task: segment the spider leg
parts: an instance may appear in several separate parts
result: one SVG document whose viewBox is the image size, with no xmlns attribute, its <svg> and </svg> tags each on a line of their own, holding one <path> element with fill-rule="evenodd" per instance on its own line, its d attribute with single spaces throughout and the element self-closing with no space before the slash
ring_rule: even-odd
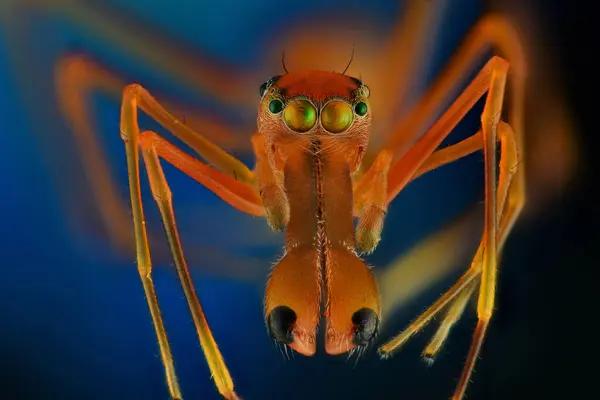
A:
<svg viewBox="0 0 600 400">
<path fill-rule="evenodd" d="M 473 106 L 491 87 L 491 81 L 494 74 L 500 69 L 508 68 L 508 61 L 496 56 L 491 59 L 457 99 L 431 128 L 397 162 L 391 166 L 388 172 L 388 202 L 392 201 L 395 196 L 411 181 L 419 169 L 434 152 L 445 138 L 451 133 L 453 129 Z"/>
<path fill-rule="evenodd" d="M 423 358 L 428 364 L 432 364 L 435 360 L 435 358 L 448 337 L 451 329 L 454 325 L 461 317 L 469 300 L 477 287 L 477 280 L 474 280 L 467 285 L 456 297 L 454 301 L 449 304 L 442 320 L 436 332 L 428 344 L 423 352 Z"/>
<path fill-rule="evenodd" d="M 190 156 L 154 132 L 146 131 L 140 134 L 140 143 L 143 148 L 154 148 L 159 156 L 210 190 L 226 202 L 235 208 L 250 215 L 263 216 L 265 212 L 259 193 L 252 187 L 234 179 Z"/>
<path fill-rule="evenodd" d="M 380 240 L 388 204 L 387 196 L 388 174 L 393 156 L 390 150 L 382 150 L 366 173 L 354 182 L 354 215 L 360 218 L 356 230 L 356 240 L 358 248 L 367 254 L 373 252 Z M 481 131 L 455 144 L 434 152 L 422 163 L 411 178 L 413 180 L 430 171 L 482 149 L 483 145 Z"/>
<path fill-rule="evenodd" d="M 517 180 L 523 175 L 514 172 L 520 152 L 518 138 L 508 124 L 500 123 L 500 118 L 508 67 L 508 63 L 496 56 L 486 66 L 465 91 L 434 126 L 392 169 L 396 168 L 397 174 L 390 178 L 397 178 L 387 194 L 392 198 L 404 186 L 439 144 L 448 133 L 442 126 L 454 126 L 467 110 L 465 106 L 472 101 L 468 97 L 481 97 L 480 91 L 489 91 L 482 117 L 482 130 L 485 159 L 486 202 L 484 235 L 471 267 L 454 286 L 411 324 L 407 329 L 384 345 L 379 350 L 382 357 L 387 357 L 413 334 L 420 329 L 439 311 L 464 290 L 469 288 L 471 282 L 481 274 L 478 308 L 479 322 L 474 334 L 470 352 L 454 397 L 462 399 L 492 313 L 495 290 L 497 254 L 502 247 L 524 200 L 523 182 Z M 503 151 L 500 163 L 500 174 L 498 188 L 496 188 L 496 143 L 499 138 Z M 443 330 L 452 319 L 447 319 L 443 325 Z M 446 336 L 441 334 L 442 340 Z"/>
<path fill-rule="evenodd" d="M 481 227 L 480 218 L 481 207 L 477 206 L 464 213 L 458 218 L 441 229 L 432 233 L 402 254 L 385 267 L 375 269 L 377 280 L 382 302 L 382 314 L 384 318 L 388 318 L 419 295 L 430 288 L 452 272 L 459 269 L 461 265 L 468 262 L 472 259 L 474 248 L 472 240 L 478 239 L 480 235 L 477 231 Z"/>
<path fill-rule="evenodd" d="M 123 96 L 123 103 L 128 110 L 140 108 L 192 149 L 211 165 L 233 178 L 242 182 L 253 185 L 255 177 L 254 173 L 244 164 L 201 135 L 195 132 L 167 110 L 141 86 L 137 84 L 131 84 L 125 88 Z"/>
<path fill-rule="evenodd" d="M 211 332 L 193 285 L 178 235 L 172 203 L 172 196 L 158 158 L 160 156 L 206 186 L 235 207 L 259 216 L 261 201 L 260 196 L 252 186 L 236 180 L 221 172 L 212 169 L 189 156 L 152 132 L 140 133 L 137 121 L 138 101 L 143 101 L 144 93 L 139 86 L 129 86 L 124 92 L 121 113 L 121 136 L 125 143 L 129 176 L 129 182 L 135 234 L 138 268 L 154 324 L 171 397 L 179 399 L 181 395 L 170 350 L 151 275 L 151 261 L 140 189 L 139 164 L 139 149 L 141 147 L 153 195 L 158 205 L 177 271 L 205 356 L 219 392 L 227 399 L 237 399 L 231 377 Z M 165 118 L 160 109 L 154 115 Z M 146 99 L 146 107 L 153 103 Z M 215 152 L 218 157 L 221 153 Z"/>
<path fill-rule="evenodd" d="M 440 149 L 431 154 L 417 170 L 411 179 L 411 182 L 424 174 L 444 165 L 448 164 L 482 149 L 483 147 L 483 142 L 481 130 L 475 134 L 455 144 L 442 149 Z"/>
<path fill-rule="evenodd" d="M 381 170 L 377 161 L 379 157 L 389 157 L 389 155 L 380 153 L 364 175 L 356 177 L 355 188 L 366 187 L 368 194 L 359 194 L 355 189 L 355 199 L 362 198 L 363 209 L 368 209 L 370 205 L 377 205 L 376 200 L 368 200 L 380 196 L 379 190 L 387 190 L 389 203 L 397 195 L 408 182 L 435 166 L 437 162 L 442 162 L 444 157 L 454 154 L 455 157 L 461 153 L 455 148 L 451 154 L 445 149 L 433 154 L 439 145 L 474 104 L 487 92 L 489 87 L 490 71 L 500 62 L 498 57 L 492 58 L 457 100 L 448 109 L 423 137 L 416 140 L 431 118 L 439 113 L 445 101 L 452 93 L 470 69 L 471 65 L 490 45 L 496 47 L 503 53 L 507 54 L 512 70 L 509 122 L 515 131 L 515 138 L 518 148 L 522 148 L 522 116 L 525 69 L 524 57 L 516 34 L 506 19 L 496 15 L 488 15 L 480 20 L 470 33 L 445 70 L 414 108 L 393 129 L 384 148 L 393 155 L 389 169 Z M 384 213 L 379 213 L 378 218 L 371 218 L 372 223 L 358 223 L 367 229 L 362 236 L 379 238 L 383 227 Z M 361 185 L 360 181 L 375 167 L 388 177 L 387 185 Z M 517 176 L 515 192 L 524 192 L 524 171 L 522 167 L 516 171 Z M 517 199 L 514 205 L 509 205 L 511 214 L 518 214 L 522 205 Z M 460 146 L 473 149 L 477 138 L 464 140 Z M 511 226 L 514 222 L 516 216 L 507 221 Z M 355 207 L 355 215 L 360 217 L 358 207 Z M 366 252 L 373 251 L 374 247 L 367 246 Z M 429 156 L 434 158 L 428 162 Z"/>
<path fill-rule="evenodd" d="M 210 329 L 192 282 L 188 267 L 184 257 L 176 224 L 172 202 L 172 195 L 162 169 L 159 162 L 157 149 L 162 147 L 169 151 L 170 147 L 158 142 L 156 134 L 145 132 L 140 137 L 140 144 L 153 195 L 158 205 L 165 230 L 175 263 L 176 270 L 184 292 L 200 342 L 216 385 L 220 393 L 226 398 L 237 398 L 234 389 L 232 379 Z M 167 339 L 164 331 L 159 337 L 159 344 L 161 348 L 169 345 L 160 343 L 161 338 Z M 174 370 L 167 372 L 167 380 L 176 374 Z M 163 326 L 157 326 L 155 330 L 165 330 Z M 172 366 L 167 364 L 165 366 L 167 370 Z M 127 143 L 129 148 L 133 147 L 133 144 Z M 149 268 L 146 277 L 150 276 Z M 129 155 L 132 150 L 128 150 L 128 157 Z M 141 210 L 141 201 L 138 206 Z M 169 384 L 169 390 L 173 386 Z M 148 268 L 150 263 L 148 259 Z"/>
<path fill-rule="evenodd" d="M 436 150 L 445 137 L 450 134 L 454 127 L 480 97 L 486 92 L 489 85 L 486 81 L 489 77 L 490 71 L 505 61 L 497 57 L 489 61 L 481 72 L 457 100 L 419 141 L 396 163 L 392 163 L 394 156 L 391 149 L 385 149 L 381 151 L 367 172 L 354 182 L 354 215 L 359 217 L 356 234 L 358 247 L 368 253 L 372 252 L 379 242 L 388 205 L 393 199 L 409 182 L 434 169 L 466 156 L 483 148 L 483 140 L 481 131 L 447 148 Z"/>
<path fill-rule="evenodd" d="M 517 161 L 516 143 L 514 140 L 513 133 L 508 124 L 499 123 L 498 136 L 501 144 L 500 177 L 496 196 L 498 207 L 500 229 L 498 236 L 498 247 L 502 248 L 510 229 L 505 220 L 514 218 L 514 214 L 509 213 L 509 205 L 521 195 L 514 192 L 514 178 Z M 426 310 L 405 330 L 382 347 L 382 352 L 387 354 L 399 347 L 413 334 L 422 328 L 428 322 L 478 276 L 481 271 L 482 246 L 480 245 L 474 258 L 471 268 L 442 296 L 431 306 Z M 456 230 L 449 230 L 437 240 L 443 243 L 443 239 L 455 235 Z M 449 153 L 454 149 L 459 149 L 464 141 L 440 151 Z M 465 146 L 463 149 L 465 154 L 472 153 L 472 148 Z M 458 153 L 448 159 L 458 158 Z M 481 138 L 478 133 L 472 138 Z M 506 196 L 510 186 L 510 192 Z M 388 291 L 392 291 L 391 287 Z"/>
<path fill-rule="evenodd" d="M 523 92 L 526 69 L 523 52 L 517 35 L 510 23 L 500 15 L 494 14 L 488 14 L 480 19 L 471 30 L 446 67 L 415 106 L 411 109 L 407 115 L 394 126 L 384 147 L 393 151 L 395 161 L 399 159 L 411 148 L 434 118 L 443 111 L 448 99 L 458 90 L 472 69 L 474 62 L 481 58 L 492 47 L 510 61 L 512 76 L 511 90 L 515 101 L 509 105 L 510 125 L 518 132 L 522 131 Z"/>
</svg>

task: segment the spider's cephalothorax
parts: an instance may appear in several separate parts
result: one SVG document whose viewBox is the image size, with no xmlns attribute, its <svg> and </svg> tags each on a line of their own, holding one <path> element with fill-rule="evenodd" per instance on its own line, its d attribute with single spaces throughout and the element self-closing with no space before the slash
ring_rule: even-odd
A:
<svg viewBox="0 0 600 400">
<path fill-rule="evenodd" d="M 312 355 L 316 350 L 316 334 L 321 315 L 325 316 L 325 350 L 331 354 L 343 353 L 369 344 L 376 335 L 380 320 L 380 308 L 377 287 L 369 269 L 357 255 L 353 225 L 353 199 L 351 175 L 359 166 L 370 136 L 369 90 L 360 80 L 342 74 L 320 71 L 308 71 L 272 77 L 262 85 L 258 121 L 259 133 L 264 136 L 269 161 L 274 172 L 281 177 L 277 184 L 281 186 L 283 195 L 278 197 L 290 211 L 287 225 L 285 254 L 274 269 L 268 282 L 265 300 L 265 309 L 268 329 L 275 340 L 305 355 Z"/>
</svg>

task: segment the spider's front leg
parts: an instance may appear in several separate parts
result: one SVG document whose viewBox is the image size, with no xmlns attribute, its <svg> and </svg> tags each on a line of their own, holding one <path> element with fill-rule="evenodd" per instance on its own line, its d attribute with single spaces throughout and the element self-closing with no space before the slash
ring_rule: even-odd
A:
<svg viewBox="0 0 600 400">
<path fill-rule="evenodd" d="M 255 175 L 240 162 L 198 134 L 183 125 L 138 85 L 129 85 L 124 92 L 121 113 L 121 136 L 125 143 L 134 226 L 138 269 L 154 324 L 171 397 L 178 400 L 182 397 L 166 332 L 157 299 L 151 273 L 152 267 L 140 189 L 139 151 L 141 147 L 153 196 L 157 203 L 175 263 L 176 270 L 190 310 L 194 324 L 215 383 L 220 393 L 227 399 L 238 399 L 232 379 L 210 329 L 194 287 L 183 252 L 176 225 L 171 192 L 160 164 L 159 157 L 164 159 L 200 183 L 239 210 L 254 215 L 264 215 L 261 198 L 252 184 Z M 138 105 L 158 121 L 224 172 L 212 168 L 188 155 L 155 133 L 147 131 L 140 134 L 137 119 Z"/>
</svg>

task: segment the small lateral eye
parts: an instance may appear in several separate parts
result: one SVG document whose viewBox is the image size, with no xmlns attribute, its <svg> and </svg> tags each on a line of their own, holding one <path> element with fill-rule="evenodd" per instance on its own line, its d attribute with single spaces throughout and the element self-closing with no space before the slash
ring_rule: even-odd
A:
<svg viewBox="0 0 600 400">
<path fill-rule="evenodd" d="M 354 108 L 356 114 L 360 116 L 365 116 L 368 110 L 367 104 L 363 102 L 360 102 L 356 104 Z"/>
<path fill-rule="evenodd" d="M 262 98 L 266 92 L 268 88 L 269 84 L 269 81 L 268 81 L 264 83 L 260 86 L 259 92 L 260 90 L 260 97 Z"/>
<path fill-rule="evenodd" d="M 280 100 L 276 99 L 273 99 L 269 104 L 269 111 L 274 114 L 277 114 L 281 112 L 283 108 L 283 104 Z"/>
<path fill-rule="evenodd" d="M 263 98 L 266 93 L 271 86 L 272 85 L 278 81 L 281 76 L 282 75 L 275 75 L 270 78 L 265 82 L 261 85 L 259 89 L 260 97 Z"/>
</svg>

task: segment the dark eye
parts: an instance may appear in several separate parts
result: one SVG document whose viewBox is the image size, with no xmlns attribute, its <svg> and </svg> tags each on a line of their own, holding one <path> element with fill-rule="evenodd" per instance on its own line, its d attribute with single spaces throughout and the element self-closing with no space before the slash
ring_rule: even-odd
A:
<svg viewBox="0 0 600 400">
<path fill-rule="evenodd" d="M 260 97 L 262 98 L 266 92 L 269 86 L 270 82 L 271 81 L 268 81 L 264 83 L 260 86 Z"/>
<path fill-rule="evenodd" d="M 267 80 L 266 82 L 261 85 L 259 91 L 261 98 L 264 97 L 264 96 L 266 92 L 270 87 L 273 84 L 280 78 L 280 75 L 276 75 Z"/>
<path fill-rule="evenodd" d="M 368 108 L 365 102 L 360 102 L 356 104 L 354 108 L 356 114 L 360 116 L 363 116 L 367 114 Z"/>
<path fill-rule="evenodd" d="M 357 88 L 361 88 L 363 85 L 362 81 L 359 79 L 354 77 L 350 77 L 350 78 L 357 86 Z"/>
<path fill-rule="evenodd" d="M 280 100 L 274 99 L 269 104 L 269 111 L 274 114 L 277 114 L 281 112 L 283 108 L 283 104 Z"/>
</svg>

